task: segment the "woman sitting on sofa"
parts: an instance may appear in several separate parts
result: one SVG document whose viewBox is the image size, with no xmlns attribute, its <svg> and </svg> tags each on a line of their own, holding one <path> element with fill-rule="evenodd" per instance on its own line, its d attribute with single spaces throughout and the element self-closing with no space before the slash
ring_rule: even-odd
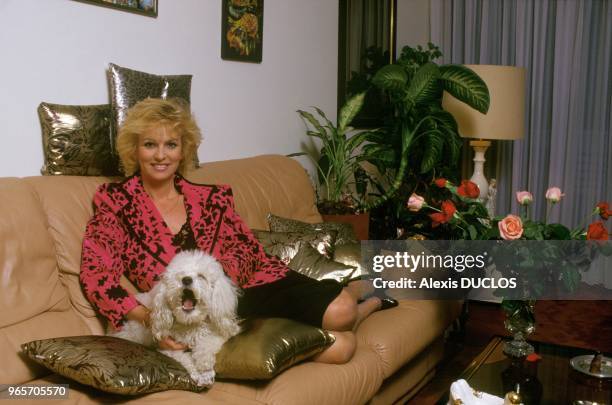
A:
<svg viewBox="0 0 612 405">
<path fill-rule="evenodd" d="M 335 344 L 317 356 L 316 361 L 331 363 L 345 363 L 352 357 L 356 346 L 353 330 L 358 323 L 374 311 L 397 305 L 397 301 L 372 297 L 358 304 L 355 282 L 344 288 L 334 280 L 317 281 L 290 270 L 280 260 L 265 253 L 261 245 L 235 211 L 231 188 L 224 185 L 199 185 L 188 182 L 180 175 L 192 167 L 201 137 L 200 131 L 185 104 L 178 100 L 145 99 L 132 108 L 118 134 L 117 149 L 127 178 L 121 182 L 105 184 L 99 187 L 94 198 L 94 214 L 87 226 L 83 244 L 80 279 L 85 295 L 101 315 L 108 319 L 113 328 L 120 329 L 125 319 L 149 323 L 149 310 L 119 284 L 123 273 L 142 292 L 151 289 L 174 256 L 182 250 L 200 249 L 214 256 L 222 265 L 226 274 L 244 291 L 239 300 L 238 314 L 241 318 L 280 317 L 293 319 L 332 331 L 336 338 Z M 160 348 L 182 350 L 186 346 L 169 336 L 158 342 Z"/>
</svg>

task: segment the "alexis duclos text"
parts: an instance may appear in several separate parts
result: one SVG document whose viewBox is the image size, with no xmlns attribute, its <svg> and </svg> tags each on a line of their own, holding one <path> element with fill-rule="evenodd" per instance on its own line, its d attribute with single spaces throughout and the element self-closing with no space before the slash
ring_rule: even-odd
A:
<svg viewBox="0 0 612 405">
<path fill-rule="evenodd" d="M 396 252 L 392 254 L 376 255 L 372 257 L 372 272 L 380 273 L 387 269 L 402 269 L 414 273 L 421 269 L 428 270 L 451 270 L 461 274 L 464 270 L 484 271 L 486 264 L 487 251 L 479 255 L 446 255 L 421 253 L 416 255 L 405 252 Z M 456 279 L 450 277 L 446 280 L 428 277 L 416 278 L 403 277 L 398 280 L 386 280 L 381 277 L 374 278 L 372 281 L 375 288 L 400 288 L 423 289 L 468 288 L 516 288 L 516 278 L 504 278 L 476 276 Z"/>
</svg>

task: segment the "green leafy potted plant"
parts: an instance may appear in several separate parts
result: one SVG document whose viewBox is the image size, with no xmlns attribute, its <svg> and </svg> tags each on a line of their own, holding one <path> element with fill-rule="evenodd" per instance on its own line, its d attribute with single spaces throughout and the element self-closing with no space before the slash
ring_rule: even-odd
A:
<svg viewBox="0 0 612 405">
<path fill-rule="evenodd" d="M 320 141 L 321 146 L 317 154 L 308 154 L 314 163 L 316 168 L 319 184 L 318 195 L 319 199 L 317 205 L 319 210 L 326 220 L 341 222 L 352 222 L 355 229 L 365 229 L 361 236 L 367 239 L 367 230 L 369 222 L 369 213 L 363 209 L 363 199 L 365 195 L 365 179 L 361 165 L 363 159 L 359 150 L 370 132 L 366 131 L 349 134 L 354 129 L 349 125 L 363 106 L 365 95 L 365 91 L 351 97 L 340 110 L 336 124 L 332 123 L 321 109 L 313 107 L 318 117 L 306 111 L 301 110 L 297 111 L 303 119 L 307 127 L 307 135 Z M 307 155 L 302 152 L 289 155 L 291 156 Z M 335 214 L 340 217 L 330 217 Z"/>
<path fill-rule="evenodd" d="M 451 64 L 439 66 L 432 61 L 442 55 L 438 48 L 430 43 L 428 49 L 404 47 L 397 62 L 383 67 L 373 76 L 372 85 L 378 90 L 382 90 L 387 96 L 391 107 L 385 119 L 385 126 L 379 130 L 373 131 L 364 136 L 366 141 L 362 151 L 362 158 L 373 164 L 381 174 L 382 180 L 372 179 L 377 190 L 375 198 L 365 205 L 365 209 L 372 210 L 375 237 L 379 239 L 395 238 L 411 225 L 402 222 L 402 214 L 409 196 L 416 192 L 425 196 L 433 178 L 441 176 L 457 180 L 458 164 L 462 142 L 453 116 L 442 108 L 442 99 L 444 90 L 484 114 L 489 108 L 489 94 L 486 85 L 478 75 L 464 66 Z"/>
</svg>

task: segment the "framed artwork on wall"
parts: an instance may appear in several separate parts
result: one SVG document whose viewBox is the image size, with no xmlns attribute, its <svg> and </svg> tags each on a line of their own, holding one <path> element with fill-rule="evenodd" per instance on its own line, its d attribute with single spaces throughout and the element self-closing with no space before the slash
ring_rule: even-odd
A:
<svg viewBox="0 0 612 405">
<path fill-rule="evenodd" d="M 74 0 L 80 2 L 108 7 L 152 17 L 157 17 L 158 11 L 158 0 Z"/>
<path fill-rule="evenodd" d="M 263 14 L 264 0 L 222 0 L 222 13 L 221 54 L 222 59 L 247 62 L 261 63 L 262 59 L 263 29 Z"/>
</svg>

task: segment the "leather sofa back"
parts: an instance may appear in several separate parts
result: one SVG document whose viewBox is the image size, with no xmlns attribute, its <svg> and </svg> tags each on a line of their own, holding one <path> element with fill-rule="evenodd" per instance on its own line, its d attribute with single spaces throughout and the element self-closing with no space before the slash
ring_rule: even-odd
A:
<svg viewBox="0 0 612 405">
<path fill-rule="evenodd" d="M 103 326 L 82 293 L 78 278 L 80 266 L 81 244 L 86 223 L 92 214 L 91 202 L 97 186 L 112 179 L 100 177 L 59 176 L 38 176 L 21 179 L 13 178 L 0 178 L 0 335 L 0 358 L 9 360 L 0 369 L 0 380 L 4 383 L 22 383 L 42 375 L 46 372 L 18 356 L 20 344 L 31 340 L 62 336 L 104 333 Z M 233 188 L 237 210 L 251 228 L 267 229 L 266 217 L 269 212 L 308 222 L 319 222 L 321 218 L 316 209 L 314 192 L 304 169 L 292 159 L 276 155 L 266 155 L 257 157 L 202 164 L 200 168 L 185 175 L 189 181 L 207 184 L 229 184 Z"/>
<path fill-rule="evenodd" d="M 306 172 L 300 164 L 289 158 L 278 155 L 263 155 L 258 157 L 202 164 L 201 168 L 185 175 L 187 179 L 200 184 L 229 184 L 233 189 L 237 211 L 245 221 L 249 227 L 256 229 L 268 229 L 266 218 L 270 212 L 280 216 L 292 218 L 311 223 L 321 222 L 322 219 L 316 208 L 314 191 Z"/>
<path fill-rule="evenodd" d="M 0 294 L 0 358 L 2 362 L 0 369 L 0 382 L 7 384 L 23 383 L 47 372 L 31 363 L 25 363 L 18 354 L 20 344 L 35 339 L 54 336 L 87 334 L 88 330 L 72 310 L 68 293 L 60 278 L 54 240 L 48 231 L 49 222 L 43 210 L 36 190 L 25 180 L 4 177 L 0 182 Z"/>
</svg>

